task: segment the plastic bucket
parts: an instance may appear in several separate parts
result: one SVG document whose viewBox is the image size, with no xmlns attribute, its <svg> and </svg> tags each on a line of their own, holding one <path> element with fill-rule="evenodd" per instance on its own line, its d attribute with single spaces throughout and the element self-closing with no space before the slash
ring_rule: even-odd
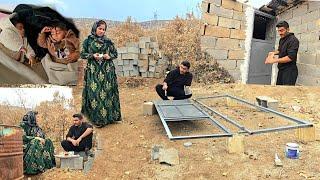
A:
<svg viewBox="0 0 320 180">
<path fill-rule="evenodd" d="M 298 159 L 299 157 L 299 145 L 296 143 L 287 143 L 286 146 L 286 157 L 292 159 Z"/>
</svg>

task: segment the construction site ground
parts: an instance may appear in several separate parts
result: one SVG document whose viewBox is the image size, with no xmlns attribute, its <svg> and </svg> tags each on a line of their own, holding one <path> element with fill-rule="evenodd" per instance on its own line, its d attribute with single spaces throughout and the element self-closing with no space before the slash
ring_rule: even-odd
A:
<svg viewBox="0 0 320 180">
<path fill-rule="evenodd" d="M 161 79 L 153 79 L 141 80 L 143 85 L 135 85 L 138 81 L 131 82 L 126 79 L 119 78 L 120 94 L 123 123 L 113 124 L 95 130 L 103 142 L 103 152 L 96 156 L 91 172 L 85 174 L 80 171 L 54 168 L 35 177 L 42 179 L 320 179 L 320 155 L 319 131 L 320 109 L 318 105 L 320 101 L 320 88 L 299 86 L 291 87 L 233 84 L 218 84 L 206 85 L 193 83 L 193 98 L 210 95 L 230 94 L 255 103 L 255 96 L 269 96 L 279 101 L 278 110 L 288 115 L 307 120 L 315 124 L 316 130 L 316 141 L 305 143 L 297 142 L 294 130 L 255 135 L 245 136 L 245 153 L 240 155 L 227 153 L 226 138 L 212 138 L 170 141 L 168 138 L 158 115 L 148 116 L 143 115 L 143 102 L 159 99 L 154 89 L 155 84 L 163 82 Z M 241 105 L 233 104 L 229 106 L 222 98 L 221 100 L 207 103 L 252 129 L 256 129 L 284 125 L 288 122 Z M 207 122 L 195 122 L 173 123 L 169 125 L 175 135 L 201 134 L 210 132 L 214 134 L 217 130 Z M 172 166 L 161 164 L 156 160 L 151 160 L 151 150 L 154 145 L 160 145 L 166 148 L 174 148 L 179 151 L 180 164 Z M 285 148 L 287 142 L 296 142 L 300 145 L 300 159 L 289 159 L 285 157 Z M 76 106 L 80 110 L 81 102 L 81 88 L 74 88 L 74 95 Z M 283 163 L 283 167 L 275 167 L 274 162 L 274 156 L 277 152 Z M 238 130 L 220 120 L 234 132 Z M 187 142 L 193 142 L 189 148 L 183 145 Z"/>
</svg>

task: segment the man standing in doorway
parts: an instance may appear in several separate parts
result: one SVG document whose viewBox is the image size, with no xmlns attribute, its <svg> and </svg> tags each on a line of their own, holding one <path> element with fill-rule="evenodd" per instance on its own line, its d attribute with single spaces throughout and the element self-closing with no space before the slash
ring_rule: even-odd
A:
<svg viewBox="0 0 320 180">
<path fill-rule="evenodd" d="M 276 85 L 295 85 L 298 75 L 298 69 L 296 65 L 297 55 L 298 50 L 299 46 L 299 41 L 294 35 L 294 33 L 290 33 L 289 30 L 289 24 L 285 21 L 281 21 L 276 25 L 278 33 L 280 36 L 278 51 L 272 52 L 271 51 L 265 61 L 265 64 L 269 64 L 278 63 L 278 73 Z M 279 55 L 278 58 L 273 57 L 276 55 Z"/>
</svg>

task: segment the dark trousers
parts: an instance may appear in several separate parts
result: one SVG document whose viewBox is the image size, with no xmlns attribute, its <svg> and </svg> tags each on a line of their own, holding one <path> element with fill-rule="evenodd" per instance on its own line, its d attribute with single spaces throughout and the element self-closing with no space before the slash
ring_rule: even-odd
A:
<svg viewBox="0 0 320 180">
<path fill-rule="evenodd" d="M 167 96 L 165 96 L 165 91 L 161 88 L 163 88 L 163 85 L 159 84 L 156 87 L 156 91 L 159 96 L 164 100 L 169 100 L 168 97 L 169 96 L 175 97 L 174 98 L 174 100 L 178 100 L 187 99 L 191 97 L 192 95 L 193 94 L 188 95 L 185 95 L 184 89 L 175 87 L 168 87 L 167 92 Z"/>
<path fill-rule="evenodd" d="M 293 67 L 288 67 L 284 69 L 279 69 L 278 74 L 276 85 L 290 85 L 294 86 L 296 82 L 298 75 L 298 71 L 297 66 L 291 66 Z"/>
<path fill-rule="evenodd" d="M 85 151 L 86 149 L 86 147 L 89 151 L 92 147 L 92 141 L 88 141 L 87 139 L 83 139 L 79 144 L 79 146 L 75 146 L 70 142 L 66 140 L 63 140 L 61 143 L 61 145 L 65 151 L 72 151 L 76 152 Z"/>
</svg>

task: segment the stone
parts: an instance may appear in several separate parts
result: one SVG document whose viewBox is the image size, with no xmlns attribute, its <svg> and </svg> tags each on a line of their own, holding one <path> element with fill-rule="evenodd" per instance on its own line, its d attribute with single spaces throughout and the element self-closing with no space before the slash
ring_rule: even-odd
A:
<svg viewBox="0 0 320 180">
<path fill-rule="evenodd" d="M 246 34 L 244 30 L 243 29 L 239 30 L 235 29 L 231 29 L 230 38 L 235 39 L 239 39 L 244 40 L 246 38 Z"/>
<path fill-rule="evenodd" d="M 143 105 L 143 115 L 154 115 L 156 112 L 155 106 L 153 102 L 145 102 Z"/>
<path fill-rule="evenodd" d="M 256 98 L 257 104 L 266 108 L 271 108 L 269 109 L 277 110 L 278 106 L 278 101 L 270 97 L 266 96 L 257 96 Z"/>
<path fill-rule="evenodd" d="M 139 47 L 139 43 L 135 42 L 127 42 L 126 45 L 128 48 L 131 47 L 137 47 L 138 48 Z"/>
<path fill-rule="evenodd" d="M 236 2 L 238 1 L 228 0 L 222 0 L 222 7 L 224 7 L 224 8 L 233 10 L 242 12 L 243 9 L 241 8 L 243 8 L 242 3 Z"/>
<path fill-rule="evenodd" d="M 172 148 L 168 149 L 160 149 L 159 154 L 159 163 L 162 164 L 166 164 L 171 166 L 176 165 L 180 164 L 179 163 L 179 157 L 178 150 L 174 149 L 175 148 Z"/>
<path fill-rule="evenodd" d="M 94 158 L 90 157 L 88 159 L 84 164 L 84 173 L 88 173 L 91 169 L 93 164 Z"/>
<path fill-rule="evenodd" d="M 117 52 L 120 54 L 127 53 L 128 51 L 127 47 L 119 47 L 121 48 L 117 48 Z"/>
<path fill-rule="evenodd" d="M 218 26 L 223 27 L 229 28 L 232 29 L 240 29 L 241 21 L 228 18 L 220 17 L 219 18 Z"/>
<path fill-rule="evenodd" d="M 229 153 L 242 154 L 244 153 L 244 135 L 236 134 L 234 135 L 233 136 L 228 138 L 227 141 L 227 148 Z"/>
<path fill-rule="evenodd" d="M 139 47 L 128 47 L 128 53 L 133 53 L 137 54 L 141 52 L 140 51 Z"/>
<path fill-rule="evenodd" d="M 218 38 L 216 43 L 216 47 L 214 48 L 218 49 L 233 50 L 240 50 L 240 41 L 236 39 L 222 38 Z"/>
<path fill-rule="evenodd" d="M 206 52 L 212 57 L 214 58 L 212 59 L 218 60 L 223 59 L 227 59 L 228 57 L 228 51 L 226 50 L 218 50 L 210 48 L 211 49 L 206 49 L 205 52 Z"/>
<path fill-rule="evenodd" d="M 204 35 L 207 36 L 212 36 L 222 38 L 229 38 L 230 36 L 230 29 L 223 27 L 216 26 L 212 26 L 208 25 L 209 26 L 206 26 Z"/>
<path fill-rule="evenodd" d="M 214 48 L 216 43 L 217 38 L 216 37 L 206 36 L 202 36 L 201 35 L 200 40 L 201 47 L 210 48 Z"/>
<path fill-rule="evenodd" d="M 155 42 L 156 40 L 156 38 L 154 37 L 140 37 L 139 40 L 141 42 Z"/>
<path fill-rule="evenodd" d="M 275 166 L 280 167 L 284 166 L 283 165 L 283 164 L 280 158 L 279 158 L 277 153 L 275 153 L 275 159 L 274 160 Z"/>
<path fill-rule="evenodd" d="M 208 13 L 216 15 L 220 17 L 223 17 L 232 19 L 233 17 L 233 10 L 222 8 L 224 7 L 214 6 L 210 6 L 210 12 Z"/>
<path fill-rule="evenodd" d="M 122 54 L 122 59 L 125 60 L 129 60 L 138 59 L 139 57 L 138 53 L 124 53 L 126 54 Z"/>
<path fill-rule="evenodd" d="M 184 142 L 184 147 L 191 147 L 192 146 L 192 142 L 186 142 L 185 144 Z"/>
<path fill-rule="evenodd" d="M 206 23 L 210 25 L 217 26 L 218 24 L 218 16 L 216 15 L 207 13 L 203 13 L 202 16 L 202 22 Z"/>
<path fill-rule="evenodd" d="M 159 159 L 159 155 L 160 149 L 163 147 L 160 145 L 155 145 L 152 147 L 151 154 L 151 160 L 158 160 Z"/>
<path fill-rule="evenodd" d="M 245 55 L 245 51 L 243 50 L 230 50 L 228 54 L 228 59 L 233 60 L 244 59 Z"/>
</svg>

